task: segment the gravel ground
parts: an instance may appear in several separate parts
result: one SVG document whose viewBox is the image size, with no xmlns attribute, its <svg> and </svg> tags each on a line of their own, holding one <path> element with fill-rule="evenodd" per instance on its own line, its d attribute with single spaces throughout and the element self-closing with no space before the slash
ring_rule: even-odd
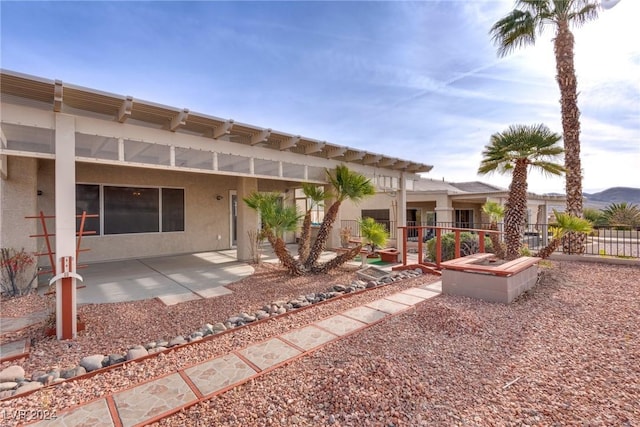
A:
<svg viewBox="0 0 640 427">
<path fill-rule="evenodd" d="M 52 338 L 42 338 L 43 325 L 31 328 L 13 336 L 32 337 L 35 341 L 29 359 L 2 363 L 0 370 L 11 365 L 21 365 L 29 376 L 36 371 L 57 366 L 65 369 L 77 365 L 81 357 L 98 353 L 107 354 L 126 350 L 130 345 L 143 343 L 159 337 L 170 338 L 176 335 L 190 333 L 208 322 L 215 323 L 243 311 L 260 309 L 266 302 L 293 297 L 306 293 L 325 291 L 334 284 L 349 284 L 355 277 L 356 267 L 346 267 L 321 276 L 291 278 L 280 268 L 267 263 L 256 269 L 256 274 L 227 287 L 234 293 L 206 300 L 193 301 L 167 307 L 154 300 L 114 304 L 95 304 L 83 306 L 78 310 L 87 321 L 87 329 L 73 342 L 60 342 Z M 131 362 L 121 367 L 84 379 L 64 383 L 56 387 L 43 389 L 27 396 L 0 401 L 0 410 L 51 408 L 59 413 L 65 409 L 155 378 L 249 345 L 309 323 L 366 303 L 407 288 L 439 280 L 437 276 L 428 275 L 353 294 L 277 318 L 251 325 L 220 336 L 138 362 Z M 30 310 L 40 311 L 45 301 L 40 297 L 29 296 L 2 303 L 3 315 L 22 316 Z"/>
<path fill-rule="evenodd" d="M 442 296 L 423 303 L 413 312 L 392 318 L 369 329 L 325 347 L 311 355 L 161 421 L 155 425 L 300 426 L 334 425 L 339 426 L 420 426 L 424 425 L 505 426 L 636 426 L 640 425 L 640 286 L 640 269 L 636 266 L 562 262 L 545 269 L 540 285 L 509 306 L 485 303 L 461 297 Z"/>
<path fill-rule="evenodd" d="M 157 423 L 162 426 L 185 425 L 257 426 L 322 425 L 348 426 L 493 425 L 605 425 L 640 426 L 640 330 L 640 267 L 570 262 L 550 262 L 538 286 L 509 306 L 485 303 L 461 297 L 441 296 L 421 304 L 416 310 L 400 315 L 325 347 L 316 352 Z M 37 349 L 59 349 L 55 353 L 39 359 L 39 363 L 60 364 L 65 351 L 73 351 L 75 356 L 113 350 L 105 342 L 113 342 L 126 333 L 123 343 L 137 343 L 145 337 L 167 336 L 196 329 L 204 322 L 225 317 L 286 295 L 295 296 L 306 291 L 322 290 L 334 283 L 344 282 L 354 273 L 343 270 L 321 280 L 285 279 L 281 270 L 265 266 L 253 276 L 233 286 L 234 295 L 167 308 L 148 302 L 82 307 L 91 318 L 88 329 L 69 350 L 52 340 L 35 341 Z M 59 411 L 216 356 L 409 287 L 438 279 L 433 276 L 425 276 L 343 298 L 281 318 L 274 319 L 201 343 L 85 379 L 38 391 L 32 395 L 0 402 L 0 409 L 52 408 Z"/>
</svg>

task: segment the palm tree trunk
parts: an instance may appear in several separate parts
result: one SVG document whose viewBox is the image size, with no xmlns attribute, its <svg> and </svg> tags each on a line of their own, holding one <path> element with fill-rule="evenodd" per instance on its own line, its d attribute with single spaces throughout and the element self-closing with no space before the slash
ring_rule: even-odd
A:
<svg viewBox="0 0 640 427">
<path fill-rule="evenodd" d="M 330 207 L 325 215 L 317 236 L 310 251 L 309 256 L 304 262 L 304 266 L 308 271 L 315 265 L 320 255 L 325 249 L 329 234 L 336 219 L 342 201 L 336 200 Z"/>
<path fill-rule="evenodd" d="M 298 248 L 299 261 L 304 265 L 309 255 L 310 248 L 311 228 L 311 210 L 307 210 L 303 221 L 301 233 L 300 240 Z"/>
<path fill-rule="evenodd" d="M 583 211 L 582 177 L 580 154 L 580 123 L 579 119 L 580 113 L 577 101 L 577 80 L 574 65 L 574 38 L 567 21 L 559 21 L 554 46 L 556 61 L 557 74 L 556 78 L 559 86 L 561 98 L 561 110 L 565 155 L 566 181 L 566 213 L 573 216 L 582 217 Z M 569 244 L 562 249 L 566 253 L 569 249 L 573 253 L 583 254 L 585 249 L 585 243 L 584 234 L 570 233 L 568 240 Z"/>
<path fill-rule="evenodd" d="M 323 264 L 319 265 L 314 265 L 311 270 L 314 273 L 326 273 L 331 270 L 338 267 L 346 262 L 351 260 L 357 256 L 360 252 L 363 246 L 360 244 L 339 255 Z M 361 256 L 366 256 L 366 254 L 361 254 Z"/>
<path fill-rule="evenodd" d="M 517 259 L 520 255 L 521 241 L 526 220 L 527 198 L 527 169 L 528 163 L 527 159 L 518 159 L 513 170 L 512 180 L 509 194 L 505 209 L 505 234 L 506 252 L 505 259 L 510 260 Z"/>
<path fill-rule="evenodd" d="M 299 276 L 303 275 L 307 270 L 301 265 L 299 261 L 295 259 L 287 249 L 286 244 L 282 238 L 274 236 L 271 232 L 267 237 L 276 255 L 282 264 L 292 275 Z"/>
<path fill-rule="evenodd" d="M 560 245 L 563 239 L 559 238 L 553 238 L 549 243 L 549 244 L 540 250 L 535 256 L 545 259 L 555 252 Z"/>
<path fill-rule="evenodd" d="M 489 233 L 489 237 L 491 241 L 496 257 L 500 259 L 504 259 L 505 255 L 503 244 L 498 233 Z M 497 223 L 494 220 L 490 225 L 489 229 L 493 231 L 498 231 Z"/>
</svg>

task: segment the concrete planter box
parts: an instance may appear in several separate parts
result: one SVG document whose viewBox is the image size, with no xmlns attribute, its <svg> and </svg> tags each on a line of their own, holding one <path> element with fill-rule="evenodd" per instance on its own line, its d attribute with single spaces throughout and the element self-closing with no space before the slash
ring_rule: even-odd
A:
<svg viewBox="0 0 640 427">
<path fill-rule="evenodd" d="M 529 257 L 521 257 L 513 261 L 493 265 L 487 261 L 493 258 L 493 254 L 476 254 L 442 263 L 442 292 L 446 294 L 464 296 L 479 299 L 490 302 L 508 304 L 524 292 L 530 289 L 536 284 L 538 276 L 538 263 L 541 258 Z"/>
</svg>

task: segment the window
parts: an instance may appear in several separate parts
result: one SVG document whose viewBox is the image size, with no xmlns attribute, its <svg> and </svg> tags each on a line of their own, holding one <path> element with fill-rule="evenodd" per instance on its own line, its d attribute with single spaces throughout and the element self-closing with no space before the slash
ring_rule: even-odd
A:
<svg viewBox="0 0 640 427">
<path fill-rule="evenodd" d="M 185 209 L 184 202 L 184 189 L 162 188 L 162 232 L 184 231 L 184 215 Z"/>
<path fill-rule="evenodd" d="M 473 209 L 455 209 L 455 227 L 460 228 L 473 228 Z"/>
<path fill-rule="evenodd" d="M 76 185 L 76 215 L 82 215 L 83 211 L 88 215 L 100 214 L 100 185 Z M 84 226 L 84 231 L 93 232 L 89 235 L 101 235 L 100 224 L 100 217 L 94 218 L 86 218 Z M 80 218 L 76 218 L 76 231 L 79 232 L 81 220 Z"/>
<path fill-rule="evenodd" d="M 104 186 L 104 235 L 113 234 L 140 233 L 159 232 L 159 192 L 157 188 L 120 187 Z"/>
<path fill-rule="evenodd" d="M 100 218 L 90 218 L 86 220 L 85 231 L 94 231 L 98 234 L 110 235 L 118 234 L 166 232 L 185 231 L 185 212 L 184 189 L 136 187 L 102 186 L 95 184 L 77 184 L 76 189 L 76 213 L 81 214 L 83 210 L 90 214 L 100 214 Z M 76 222 L 78 229 L 80 221 Z"/>
</svg>

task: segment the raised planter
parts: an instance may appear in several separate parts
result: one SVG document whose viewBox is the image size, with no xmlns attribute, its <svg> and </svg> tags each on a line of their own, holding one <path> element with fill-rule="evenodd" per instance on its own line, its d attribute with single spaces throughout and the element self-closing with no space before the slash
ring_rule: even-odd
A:
<svg viewBox="0 0 640 427">
<path fill-rule="evenodd" d="M 491 302 L 508 304 L 524 292 L 530 289 L 536 284 L 538 276 L 538 263 L 541 258 L 533 257 L 521 257 L 515 260 L 507 262 L 495 260 L 495 255 L 480 253 L 448 261 L 442 263 L 442 292 L 445 294 L 465 296 Z"/>
<path fill-rule="evenodd" d="M 397 249 L 393 248 L 389 248 L 385 249 L 377 250 L 376 252 L 380 255 L 381 261 L 389 263 L 397 263 L 398 261 L 398 256 L 400 253 Z"/>
</svg>

